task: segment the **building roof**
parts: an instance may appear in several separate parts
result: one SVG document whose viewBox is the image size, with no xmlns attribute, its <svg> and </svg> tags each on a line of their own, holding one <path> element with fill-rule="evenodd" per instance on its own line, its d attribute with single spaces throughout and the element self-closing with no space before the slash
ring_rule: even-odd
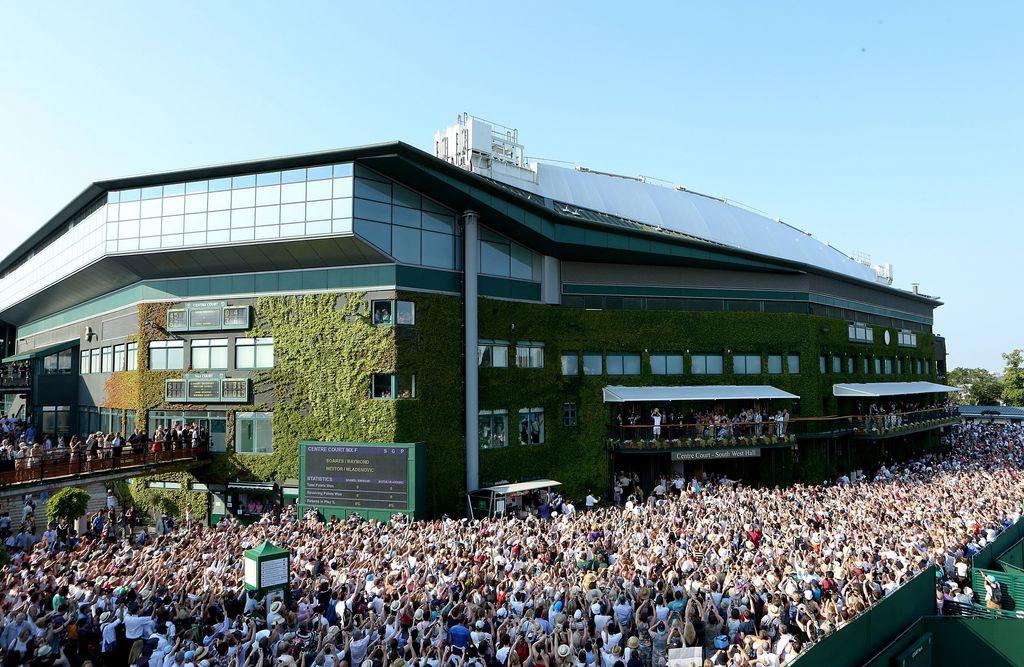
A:
<svg viewBox="0 0 1024 667">
<path fill-rule="evenodd" d="M 798 399 L 798 396 L 768 385 L 705 385 L 703 386 L 651 386 L 641 387 L 619 386 L 606 386 L 603 391 L 604 402 L 665 401 L 755 400 L 762 399 Z"/>
<path fill-rule="evenodd" d="M 536 165 L 536 183 L 505 177 L 509 184 L 561 203 L 579 206 L 654 226 L 661 229 L 767 256 L 776 257 L 815 266 L 861 280 L 875 282 L 876 276 L 873 270 L 832 247 L 791 226 L 718 199 L 691 192 L 643 182 L 637 179 L 540 163 Z M 503 179 L 502 173 L 494 173 L 494 178 Z"/>
<path fill-rule="evenodd" d="M 1024 418 L 1024 408 L 1012 406 L 983 406 L 963 405 L 958 407 L 960 415 L 965 416 L 981 416 L 1004 417 Z"/>
<path fill-rule="evenodd" d="M 542 479 L 526 482 L 503 484 L 497 485 L 480 489 L 479 491 L 489 491 L 498 494 L 506 494 L 521 493 L 533 490 L 544 489 L 562 485 L 561 482 L 548 479 Z"/>
<path fill-rule="evenodd" d="M 870 398 L 931 393 L 949 393 L 959 391 L 959 388 L 925 381 L 915 382 L 850 383 L 838 384 L 833 384 L 833 393 L 835 397 L 864 398 Z"/>
</svg>

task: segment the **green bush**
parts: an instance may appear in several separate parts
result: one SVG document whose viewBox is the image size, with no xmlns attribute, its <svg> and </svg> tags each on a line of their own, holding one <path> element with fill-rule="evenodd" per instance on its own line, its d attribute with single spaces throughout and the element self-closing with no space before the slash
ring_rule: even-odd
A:
<svg viewBox="0 0 1024 667">
<path fill-rule="evenodd" d="M 47 503 L 47 509 L 48 519 L 56 521 L 65 520 L 70 523 L 85 515 L 90 497 L 88 492 L 78 487 L 65 487 L 50 497 Z"/>
</svg>

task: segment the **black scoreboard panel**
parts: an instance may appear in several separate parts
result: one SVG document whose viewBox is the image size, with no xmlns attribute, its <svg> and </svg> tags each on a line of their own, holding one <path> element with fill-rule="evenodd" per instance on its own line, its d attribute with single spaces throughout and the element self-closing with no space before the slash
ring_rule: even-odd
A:
<svg viewBox="0 0 1024 667">
<path fill-rule="evenodd" d="M 352 446 L 348 445 L 308 445 L 305 450 L 305 502 L 312 505 L 365 509 L 398 510 L 410 510 L 409 465 L 409 449 L 402 447 Z"/>
<path fill-rule="evenodd" d="M 208 308 L 195 308 L 189 310 L 189 327 L 192 329 L 220 329 L 223 325 L 223 307 L 212 307 Z"/>
<path fill-rule="evenodd" d="M 188 399 L 202 402 L 215 401 L 219 400 L 221 396 L 221 379 L 198 380 L 190 378 L 187 382 L 187 387 Z"/>
</svg>

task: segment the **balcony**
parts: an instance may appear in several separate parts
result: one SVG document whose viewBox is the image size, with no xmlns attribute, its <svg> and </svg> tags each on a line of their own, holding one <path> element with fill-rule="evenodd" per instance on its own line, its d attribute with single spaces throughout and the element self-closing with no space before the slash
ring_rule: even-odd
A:
<svg viewBox="0 0 1024 667">
<path fill-rule="evenodd" d="M 72 454 L 66 448 L 24 458 L 20 460 L 0 462 L 0 488 L 32 484 L 68 478 L 93 477 L 103 475 L 117 475 L 121 472 L 146 472 L 150 468 L 154 470 L 204 460 L 210 455 L 206 446 L 199 446 L 160 452 L 125 452 L 120 455 L 89 459 L 84 452 Z"/>
<path fill-rule="evenodd" d="M 18 391 L 30 391 L 32 383 L 32 366 L 31 362 L 12 362 L 4 364 L 0 364 L 0 391 L 5 391 L 9 392 Z"/>
<path fill-rule="evenodd" d="M 897 412 L 853 417 L 854 429 L 854 437 L 858 439 L 875 440 L 892 438 L 922 432 L 960 423 L 959 409 L 955 408 L 942 407 L 908 412 Z"/>
</svg>

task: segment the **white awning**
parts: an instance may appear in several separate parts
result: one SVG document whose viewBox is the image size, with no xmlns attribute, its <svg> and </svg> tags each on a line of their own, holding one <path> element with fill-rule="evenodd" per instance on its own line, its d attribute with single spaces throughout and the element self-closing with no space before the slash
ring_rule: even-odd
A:
<svg viewBox="0 0 1024 667">
<path fill-rule="evenodd" d="M 526 482 L 497 485 L 480 489 L 480 491 L 489 491 L 498 494 L 505 494 L 520 493 L 534 490 L 543 489 L 560 486 L 561 482 L 548 479 L 543 479 Z"/>
<path fill-rule="evenodd" d="M 916 382 L 894 382 L 833 384 L 834 397 L 861 397 L 870 398 L 890 396 L 922 394 L 931 393 L 949 393 L 959 391 L 960 388 L 924 381 Z"/>
<path fill-rule="evenodd" d="M 726 400 L 787 399 L 799 399 L 797 396 L 769 385 L 709 385 L 705 386 L 649 386 L 643 387 L 621 386 L 608 386 L 603 389 L 604 402 L 665 401 L 703 401 Z"/>
</svg>

